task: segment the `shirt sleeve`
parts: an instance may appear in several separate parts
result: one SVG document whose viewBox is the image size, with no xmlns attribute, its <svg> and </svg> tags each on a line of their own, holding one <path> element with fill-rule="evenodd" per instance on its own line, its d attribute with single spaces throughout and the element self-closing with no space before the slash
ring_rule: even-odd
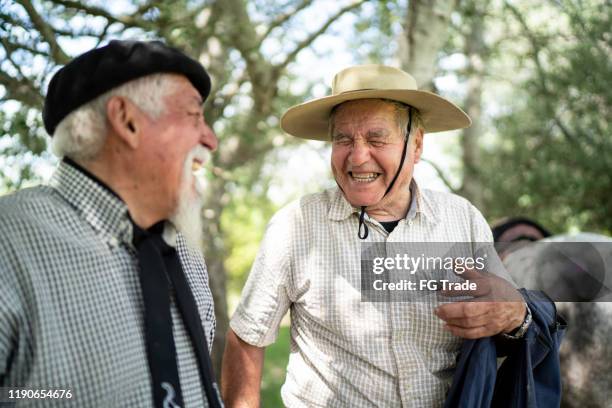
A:
<svg viewBox="0 0 612 408">
<path fill-rule="evenodd" d="M 230 322 L 230 327 L 243 341 L 258 347 L 265 347 L 272 343 L 276 340 L 280 323 L 291 304 L 288 294 L 287 284 L 291 266 L 290 254 L 292 243 L 292 230 L 295 226 L 290 216 L 291 208 L 285 208 L 275 215 L 268 225 L 257 255 L 242 293 L 241 300 Z"/>
<path fill-rule="evenodd" d="M 9 284 L 8 271 L 5 264 L 0 261 L 0 386 L 6 385 L 7 377 L 9 377 L 9 371 L 12 357 L 15 351 L 18 335 L 18 324 L 21 307 L 21 303 L 17 297 L 16 290 Z"/>
<path fill-rule="evenodd" d="M 491 230 L 489 226 L 481 212 L 473 205 L 469 204 L 471 231 L 472 241 L 480 243 L 493 243 L 493 238 Z"/>
</svg>

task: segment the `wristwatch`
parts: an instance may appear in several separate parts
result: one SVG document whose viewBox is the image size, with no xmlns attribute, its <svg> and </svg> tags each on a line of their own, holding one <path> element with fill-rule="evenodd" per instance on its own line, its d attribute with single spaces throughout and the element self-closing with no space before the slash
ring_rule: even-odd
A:
<svg viewBox="0 0 612 408">
<path fill-rule="evenodd" d="M 509 333 L 502 333 L 502 337 L 509 339 L 521 339 L 527 331 L 532 321 L 532 315 L 529 306 L 525 303 L 526 309 L 526 315 L 521 325 Z"/>
</svg>

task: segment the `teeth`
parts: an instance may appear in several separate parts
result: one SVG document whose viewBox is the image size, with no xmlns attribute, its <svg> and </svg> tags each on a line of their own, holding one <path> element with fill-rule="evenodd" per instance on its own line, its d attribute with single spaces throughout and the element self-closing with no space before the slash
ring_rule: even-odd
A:
<svg viewBox="0 0 612 408">
<path fill-rule="evenodd" d="M 359 182 L 370 182 L 376 180 L 376 178 L 380 175 L 377 173 L 364 173 L 356 174 L 351 172 L 351 177 L 355 180 Z"/>
<path fill-rule="evenodd" d="M 192 164 L 192 172 L 196 172 L 201 169 L 202 165 L 202 163 L 195 161 L 193 161 Z"/>
</svg>

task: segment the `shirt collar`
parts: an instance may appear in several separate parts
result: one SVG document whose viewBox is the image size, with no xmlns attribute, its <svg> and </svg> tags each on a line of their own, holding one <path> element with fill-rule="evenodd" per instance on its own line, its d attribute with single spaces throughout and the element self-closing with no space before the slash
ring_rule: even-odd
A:
<svg viewBox="0 0 612 408">
<path fill-rule="evenodd" d="M 127 206 L 116 193 L 91 173 L 72 161 L 64 159 L 58 166 L 49 183 L 64 199 L 68 201 L 88 224 L 105 239 L 112 244 L 116 244 L 120 241 L 131 244 L 132 238 L 132 224 L 130 220 Z"/>
<path fill-rule="evenodd" d="M 413 178 L 409 187 L 411 191 L 410 206 L 405 219 L 408 220 L 414 219 L 419 216 L 428 221 L 435 223 L 438 218 L 430 200 L 427 196 L 423 194 L 416 181 Z M 332 191 L 331 205 L 327 215 L 330 220 L 339 221 L 346 219 L 353 214 L 359 214 L 361 209 L 358 207 L 354 207 L 348 202 L 340 189 L 337 188 Z"/>
<path fill-rule="evenodd" d="M 433 224 L 437 223 L 439 220 L 438 212 L 433 204 L 432 199 L 430 195 L 425 193 L 419 186 L 417 182 L 413 179 L 411 183 L 412 192 L 411 196 L 414 197 L 414 202 L 416 202 L 416 215 L 420 215 L 424 220 L 432 223 Z"/>
</svg>

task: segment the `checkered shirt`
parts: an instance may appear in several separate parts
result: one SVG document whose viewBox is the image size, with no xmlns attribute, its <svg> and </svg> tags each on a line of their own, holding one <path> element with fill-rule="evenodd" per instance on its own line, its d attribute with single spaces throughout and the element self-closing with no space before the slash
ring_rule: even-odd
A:
<svg viewBox="0 0 612 408">
<path fill-rule="evenodd" d="M 28 406 L 121 407 L 149 407 L 153 405 L 150 373 L 147 360 L 143 317 L 144 309 L 139 279 L 138 257 L 132 243 L 132 227 L 126 204 L 98 183 L 67 163 L 61 162 L 49 185 L 24 190 L 0 199 L 0 386 L 36 389 L 70 389 L 73 395 L 72 400 L 25 400 Z M 201 407 L 207 405 L 196 356 L 181 318 L 173 295 L 171 295 L 171 311 L 181 385 L 185 407 Z M 188 248 L 179 233 L 175 243 L 184 272 L 195 298 L 210 348 L 215 328 L 213 304 L 204 260 L 200 254 Z"/>
<path fill-rule="evenodd" d="M 443 322 L 432 313 L 436 302 L 362 302 L 360 290 L 360 241 L 357 235 L 359 209 L 351 206 L 338 189 L 334 188 L 321 193 L 306 196 L 279 211 L 270 221 L 238 307 L 230 322 L 231 328 L 241 339 L 255 346 L 265 347 L 276 340 L 281 319 L 290 309 L 291 323 L 291 350 L 285 382 L 281 391 L 283 401 L 289 407 L 426 407 L 441 406 L 451 382 L 462 340 L 443 330 Z M 491 232 L 481 213 L 465 199 L 451 194 L 420 189 L 413 183 L 412 206 L 406 217 L 389 233 L 375 220 L 366 216 L 369 233 L 367 242 L 492 242 Z"/>
</svg>

